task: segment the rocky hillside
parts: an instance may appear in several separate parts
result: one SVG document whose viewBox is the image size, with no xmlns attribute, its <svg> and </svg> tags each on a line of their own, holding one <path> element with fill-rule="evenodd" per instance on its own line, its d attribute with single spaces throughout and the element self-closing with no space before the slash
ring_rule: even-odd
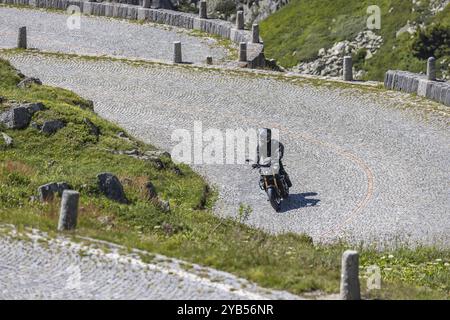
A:
<svg viewBox="0 0 450 320">
<path fill-rule="evenodd" d="M 246 25 L 250 27 L 252 23 L 258 22 L 266 18 L 280 9 L 284 6 L 289 3 L 289 0 L 206 0 L 207 4 L 208 17 L 217 18 L 234 22 L 236 18 L 236 10 L 244 10 L 244 20 Z M 180 11 L 191 12 L 198 12 L 198 2 L 201 0 L 170 0 L 176 9 Z M 135 1 L 133 0 L 114 0 L 117 1 Z"/>
<path fill-rule="evenodd" d="M 381 80 L 388 69 L 400 69 L 418 72 L 424 71 L 426 58 L 431 55 L 437 56 L 440 70 L 439 77 L 448 78 L 450 67 L 450 0 L 337 0 L 333 1 L 323 0 L 308 1 L 304 0 L 294 0 L 261 22 L 261 32 L 266 46 L 265 50 L 267 57 L 277 59 L 280 65 L 302 73 L 326 76 L 340 76 L 342 69 L 342 57 L 351 54 L 354 58 L 357 78 Z M 373 11 L 368 14 L 368 7 L 376 4 L 380 9 L 380 28 L 369 28 Z"/>
<path fill-rule="evenodd" d="M 289 3 L 289 0 L 208 0 L 207 3 L 209 8 L 209 14 L 224 19 L 234 21 L 235 17 L 235 10 L 244 10 L 244 20 L 246 25 L 250 27 L 252 23 L 258 22 L 266 18 L 280 9 L 284 6 Z"/>
</svg>

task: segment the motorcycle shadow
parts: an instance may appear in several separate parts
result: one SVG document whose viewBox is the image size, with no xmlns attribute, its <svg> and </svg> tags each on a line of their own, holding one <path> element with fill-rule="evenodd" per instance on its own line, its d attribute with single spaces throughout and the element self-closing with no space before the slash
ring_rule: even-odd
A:
<svg viewBox="0 0 450 320">
<path fill-rule="evenodd" d="M 289 198 L 282 202 L 280 212 L 285 212 L 289 211 L 306 207 L 316 206 L 320 201 L 320 199 L 312 199 L 307 197 L 314 197 L 318 195 L 319 194 L 312 192 L 308 192 L 310 193 L 306 193 L 292 194 L 289 197 Z"/>
</svg>

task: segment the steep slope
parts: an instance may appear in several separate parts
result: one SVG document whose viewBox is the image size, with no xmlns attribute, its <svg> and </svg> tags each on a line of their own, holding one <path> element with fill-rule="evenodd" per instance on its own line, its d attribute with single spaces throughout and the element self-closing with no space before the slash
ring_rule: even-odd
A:
<svg viewBox="0 0 450 320">
<path fill-rule="evenodd" d="M 261 31 L 266 47 L 266 56 L 277 59 L 281 65 L 291 68 L 301 63 L 299 70 L 309 74 L 335 75 L 336 69 L 340 71 L 339 59 L 335 59 L 349 53 L 354 56 L 356 69 L 364 71 L 359 73 L 362 78 L 381 80 L 386 70 L 391 69 L 403 69 L 417 72 L 425 70 L 425 58 L 416 58 L 412 49 L 416 31 L 421 30 L 435 24 L 443 24 L 448 30 L 450 26 L 450 0 L 426 0 L 422 1 L 390 0 L 337 0 L 333 1 L 323 0 L 308 1 L 304 0 L 292 0 L 288 5 L 261 22 Z M 370 16 L 367 12 L 368 6 L 377 5 L 381 11 L 381 29 L 368 30 L 367 21 Z M 443 55 L 438 62 L 444 76 L 448 75 L 449 65 L 449 55 Z M 336 64 L 336 68 L 329 68 L 323 71 L 329 64 Z M 376 40 L 381 36 L 381 41 Z"/>
</svg>

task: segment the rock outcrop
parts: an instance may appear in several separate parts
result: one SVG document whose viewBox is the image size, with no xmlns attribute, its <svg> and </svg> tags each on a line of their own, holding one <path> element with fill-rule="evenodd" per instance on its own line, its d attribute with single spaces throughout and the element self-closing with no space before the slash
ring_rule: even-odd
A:
<svg viewBox="0 0 450 320">
<path fill-rule="evenodd" d="M 25 77 L 24 79 L 20 81 L 17 85 L 18 88 L 27 88 L 31 86 L 32 84 L 41 85 L 42 85 L 42 83 L 40 79 L 32 77 Z"/>
<path fill-rule="evenodd" d="M 65 127 L 65 123 L 63 121 L 59 120 L 48 120 L 50 121 L 45 121 L 42 126 L 41 131 L 42 132 L 46 134 L 53 134 Z"/>
<path fill-rule="evenodd" d="M 152 182 L 148 181 L 145 186 L 146 194 L 148 200 L 152 200 L 157 198 L 157 194 L 156 189 Z"/>
<path fill-rule="evenodd" d="M 36 103 L 24 103 L 19 106 L 25 107 L 32 117 L 35 113 L 41 111 L 45 110 L 45 107 L 43 103 L 40 102 Z"/>
<path fill-rule="evenodd" d="M 99 190 L 103 194 L 109 199 L 121 203 L 129 203 L 125 195 L 122 184 L 116 176 L 110 173 L 102 173 L 97 176 Z"/>
<path fill-rule="evenodd" d="M 3 138 L 6 147 L 11 147 L 13 144 L 13 139 L 5 133 L 1 132 L 2 140 Z"/>
<path fill-rule="evenodd" d="M 208 16 L 234 22 L 236 18 L 236 10 L 244 10 L 244 21 L 245 25 L 250 26 L 254 23 L 257 23 L 277 11 L 289 2 L 289 0 L 249 0 L 251 1 L 243 0 L 207 0 Z"/>
<path fill-rule="evenodd" d="M 5 111 L 0 114 L 0 123 L 5 126 L 9 129 L 24 129 L 28 127 L 31 121 L 32 116 L 37 112 L 44 110 L 45 106 L 41 103 L 12 103 L 11 108 Z"/>
<path fill-rule="evenodd" d="M 31 116 L 26 107 L 20 106 L 18 107 L 14 107 L 0 114 L 0 121 L 6 128 L 11 129 L 22 129 L 27 128 L 31 120 Z"/>
<path fill-rule="evenodd" d="M 164 169 L 166 167 L 161 159 L 161 157 L 166 157 L 170 159 L 171 157 L 170 153 L 163 151 L 159 150 L 155 150 L 142 152 L 136 149 L 128 150 L 110 150 L 110 149 L 106 151 L 108 151 L 114 154 L 121 154 L 125 155 L 141 160 L 146 161 L 150 163 L 156 168 L 160 170 Z"/>
<path fill-rule="evenodd" d="M 42 202 L 50 201 L 54 199 L 54 196 L 56 192 L 60 197 L 64 191 L 65 190 L 69 190 L 70 188 L 69 184 L 65 182 L 52 182 L 54 183 L 49 183 L 41 186 L 38 188 L 39 200 Z"/>
<path fill-rule="evenodd" d="M 383 41 L 382 37 L 369 30 L 358 33 L 354 40 L 350 41 L 347 40 L 335 43 L 331 48 L 327 50 L 324 48 L 320 49 L 318 53 L 318 58 L 314 61 L 302 63 L 293 68 L 294 71 L 306 74 L 322 76 L 338 77 L 342 75 L 343 61 L 344 56 L 355 54 L 362 50 L 366 51 L 365 59 L 370 59 L 382 45 Z M 356 73 L 355 79 L 361 78 L 364 75 Z"/>
</svg>

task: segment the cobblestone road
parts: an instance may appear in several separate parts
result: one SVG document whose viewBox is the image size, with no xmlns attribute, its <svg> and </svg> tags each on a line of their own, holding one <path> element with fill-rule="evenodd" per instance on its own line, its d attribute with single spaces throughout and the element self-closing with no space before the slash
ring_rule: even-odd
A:
<svg viewBox="0 0 450 320">
<path fill-rule="evenodd" d="M 67 20 L 69 16 L 63 13 L 49 12 L 42 10 L 21 9 L 0 7 L 0 48 L 13 48 L 17 46 L 17 39 L 18 27 L 27 26 L 28 42 L 28 47 L 46 51 L 59 52 L 84 55 L 107 55 L 111 56 L 157 60 L 172 61 L 173 57 L 173 41 L 182 41 L 183 61 L 195 63 L 204 62 L 207 56 L 212 56 L 214 61 L 224 59 L 227 55 L 227 50 L 217 45 L 217 40 L 188 35 L 184 29 L 154 24 L 139 24 L 124 20 L 103 17 L 81 16 L 81 22 L 80 29 L 70 30 L 67 26 Z"/>
<path fill-rule="evenodd" d="M 281 130 L 281 140 L 286 146 L 285 162 L 294 184 L 291 198 L 281 213 L 275 213 L 258 187 L 258 174 L 246 165 L 205 165 L 195 167 L 219 188 L 221 197 L 216 212 L 222 215 L 236 215 L 240 203 L 250 205 L 253 210 L 248 222 L 253 225 L 275 233 L 284 232 L 307 233 L 319 242 L 343 238 L 356 242 L 407 242 L 411 244 L 449 243 L 449 134 L 447 125 L 434 116 L 424 121 L 415 110 L 399 110 L 407 96 L 392 93 L 370 94 L 343 88 L 294 84 L 266 77 L 234 75 L 227 71 L 207 71 L 194 68 L 150 65 L 132 65 L 115 61 L 52 58 L 36 54 L 13 56 L 10 61 L 26 74 L 40 77 L 46 83 L 67 88 L 95 101 L 95 109 L 101 116 L 118 123 L 138 137 L 169 151 L 176 143 L 171 141 L 171 133 L 176 129 L 187 129 L 192 132 L 194 121 L 202 121 L 204 130 L 211 128 L 225 129 L 254 128 L 265 126 L 276 127 Z"/>
<path fill-rule="evenodd" d="M 263 289 L 247 281 L 226 273 L 194 265 L 186 266 L 184 262 L 158 255 L 150 258 L 151 262 L 143 262 L 139 253 L 128 253 L 120 247 L 83 241 L 75 243 L 64 237 L 49 238 L 44 234 L 35 230 L 19 233 L 10 227 L 0 226 L 2 234 L 0 238 L 0 299 L 182 299 L 298 299 L 298 297 L 288 293 Z"/>
</svg>

